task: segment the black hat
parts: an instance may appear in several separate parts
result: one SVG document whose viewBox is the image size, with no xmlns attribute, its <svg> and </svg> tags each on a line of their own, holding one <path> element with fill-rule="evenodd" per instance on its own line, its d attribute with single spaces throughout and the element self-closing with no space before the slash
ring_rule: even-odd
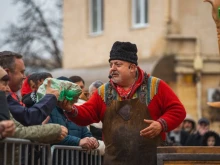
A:
<svg viewBox="0 0 220 165">
<path fill-rule="evenodd" d="M 198 120 L 198 124 L 200 124 L 204 123 L 205 125 L 209 125 L 210 124 L 209 120 L 205 118 L 202 118 Z"/>
<path fill-rule="evenodd" d="M 70 79 L 64 76 L 61 76 L 56 79 L 61 80 L 72 82 Z"/>
<path fill-rule="evenodd" d="M 112 60 L 121 60 L 133 63 L 137 65 L 138 65 L 137 60 L 138 60 L 137 53 L 137 49 L 136 44 L 133 44 L 129 42 L 122 42 L 116 41 L 113 45 L 111 50 L 110 52 L 110 56 L 109 63 Z"/>
</svg>

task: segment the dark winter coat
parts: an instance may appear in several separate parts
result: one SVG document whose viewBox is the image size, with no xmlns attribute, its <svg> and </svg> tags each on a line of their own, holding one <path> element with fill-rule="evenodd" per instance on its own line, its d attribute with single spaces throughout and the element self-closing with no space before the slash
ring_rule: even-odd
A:
<svg viewBox="0 0 220 165">
<path fill-rule="evenodd" d="M 79 146 L 79 141 L 84 138 L 87 137 L 92 137 L 92 135 L 90 131 L 89 131 L 87 127 L 83 126 L 79 126 L 74 123 L 73 122 L 68 120 L 65 115 L 64 116 L 63 110 L 56 106 L 50 115 L 50 119 L 48 123 L 56 123 L 65 126 L 68 130 L 68 135 L 65 137 L 66 138 L 57 144 L 64 145 Z"/>
<path fill-rule="evenodd" d="M 55 107 L 57 103 L 57 99 L 54 95 L 50 94 L 46 94 L 40 101 L 29 108 L 23 106 L 11 95 L 10 94 L 7 98 L 9 109 L 15 120 L 19 121 L 22 125 L 27 126 L 34 125 L 38 125 L 42 123 Z"/>
</svg>

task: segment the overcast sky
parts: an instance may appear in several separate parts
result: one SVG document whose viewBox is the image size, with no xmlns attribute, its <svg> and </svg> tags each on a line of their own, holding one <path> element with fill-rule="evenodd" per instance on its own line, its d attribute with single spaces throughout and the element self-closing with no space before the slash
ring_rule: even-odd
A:
<svg viewBox="0 0 220 165">
<path fill-rule="evenodd" d="M 18 15 L 18 10 L 11 2 L 11 0 L 0 0 L 0 32 L 4 27 L 5 29 L 6 25 L 10 22 L 16 22 L 17 18 L 16 16 Z M 2 49 L 7 49 L 5 48 L 0 48 L 0 51 L 2 51 Z M 1 35 L 0 35 L 1 38 L 3 36 Z"/>
<path fill-rule="evenodd" d="M 9 23 L 14 22 L 14 23 L 18 22 L 19 11 L 20 7 L 19 5 L 15 5 L 11 2 L 14 0 L 0 0 L 0 40 L 3 36 L 2 31 L 2 29 L 6 28 Z M 41 0 L 37 0 L 34 2 L 43 3 L 43 8 L 47 8 L 51 9 L 51 6 L 53 11 L 54 8 L 52 6 L 54 6 L 53 1 L 54 0 L 49 1 Z M 7 50 L 5 49 L 9 50 L 14 51 L 9 48 L 11 47 L 1 47 L 1 44 L 0 47 L 0 51 Z M 53 17 L 56 17 L 58 13 L 57 12 L 53 12 Z M 48 13 L 43 13 L 46 14 Z"/>
<path fill-rule="evenodd" d="M 18 13 L 18 9 L 11 3 L 11 0 L 0 0 L 0 29 L 1 29 L 6 26 L 4 25 L 10 22 L 15 22 L 17 18 L 16 17 Z"/>
</svg>

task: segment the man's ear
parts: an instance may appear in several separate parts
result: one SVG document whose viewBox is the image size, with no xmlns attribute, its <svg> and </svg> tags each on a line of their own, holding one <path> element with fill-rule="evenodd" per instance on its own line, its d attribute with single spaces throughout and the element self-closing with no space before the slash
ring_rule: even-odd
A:
<svg viewBox="0 0 220 165">
<path fill-rule="evenodd" d="M 137 67 L 135 64 L 132 64 L 128 67 L 131 67 L 129 69 L 133 72 L 135 72 Z"/>
</svg>

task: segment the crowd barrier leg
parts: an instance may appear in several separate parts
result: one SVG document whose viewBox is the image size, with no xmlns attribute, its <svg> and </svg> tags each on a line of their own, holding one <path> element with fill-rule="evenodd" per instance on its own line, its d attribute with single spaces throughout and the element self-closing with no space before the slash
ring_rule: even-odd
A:
<svg viewBox="0 0 220 165">
<path fill-rule="evenodd" d="M 35 143 L 25 139 L 11 138 L 5 138 L 7 139 L 0 140 L 0 164 L 7 165 L 50 165 L 52 164 L 50 144 Z"/>
<path fill-rule="evenodd" d="M 102 165 L 102 158 L 100 153 L 99 150 L 87 150 L 77 146 L 69 146 L 55 145 L 51 147 L 52 163 L 54 165 Z"/>
</svg>

